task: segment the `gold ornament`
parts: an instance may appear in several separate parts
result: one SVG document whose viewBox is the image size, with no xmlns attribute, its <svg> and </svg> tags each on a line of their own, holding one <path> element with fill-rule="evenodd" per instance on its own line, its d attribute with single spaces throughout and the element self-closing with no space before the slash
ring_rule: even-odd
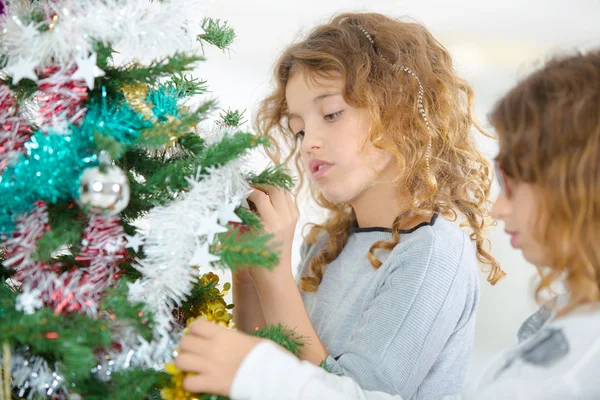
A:
<svg viewBox="0 0 600 400">
<path fill-rule="evenodd" d="M 224 299 L 231 287 L 230 283 L 225 283 L 222 291 L 217 288 L 219 277 L 215 274 L 210 272 L 200 277 L 200 284 L 207 286 L 212 283 L 215 283 L 214 288 L 210 290 L 213 299 L 203 304 L 198 305 L 195 309 L 197 313 L 197 317 L 189 318 L 186 322 L 188 327 L 197 319 L 205 319 L 226 327 L 233 327 L 232 314 L 228 311 L 230 307 L 227 304 Z M 165 371 L 171 376 L 170 385 L 161 390 L 161 395 L 164 400 L 197 400 L 200 398 L 195 394 L 189 393 L 183 387 L 183 382 L 190 373 L 178 370 L 172 362 L 165 365 Z M 186 334 L 188 330 L 187 326 L 184 331 Z"/>
<path fill-rule="evenodd" d="M 171 377 L 170 385 L 168 387 L 161 389 L 161 397 L 166 400 L 198 400 L 199 397 L 186 391 L 183 387 L 183 382 L 189 373 L 181 371 L 176 368 L 174 364 L 169 363 L 165 365 L 165 370 Z"/>
</svg>

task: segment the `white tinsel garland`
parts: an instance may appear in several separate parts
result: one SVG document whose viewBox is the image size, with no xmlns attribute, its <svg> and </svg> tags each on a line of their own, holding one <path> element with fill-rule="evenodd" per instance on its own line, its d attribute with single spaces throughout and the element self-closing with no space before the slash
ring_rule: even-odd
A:
<svg viewBox="0 0 600 400">
<path fill-rule="evenodd" d="M 25 2 L 13 1 L 9 3 L 7 13 L 8 17 L 0 18 L 0 52 L 8 56 L 8 66 L 13 65 L 20 61 L 27 60 L 38 66 L 57 65 L 65 65 L 72 61 L 76 55 L 92 53 L 94 42 L 111 43 L 121 54 L 125 54 L 132 59 L 139 59 L 150 53 L 154 57 L 164 57 L 189 48 L 190 44 L 187 24 L 190 16 L 200 15 L 201 2 L 196 0 L 151 1 L 145 0 L 59 0 L 55 1 Z M 36 23 L 28 20 L 33 10 L 41 2 L 55 17 L 51 29 L 45 32 L 38 32 Z"/>
<path fill-rule="evenodd" d="M 156 363 L 157 359 L 168 360 L 171 356 L 170 335 L 173 330 L 175 322 L 172 313 L 174 307 L 184 301 L 201 275 L 197 267 L 210 267 L 219 258 L 209 253 L 209 248 L 218 233 L 227 231 L 224 225 L 232 221 L 236 222 L 240 221 L 233 211 L 242 201 L 249 191 L 249 186 L 243 172 L 244 158 L 231 161 L 222 167 L 208 169 L 208 173 L 187 178 L 191 186 L 186 192 L 182 193 L 170 204 L 153 208 L 149 214 L 149 232 L 132 242 L 142 241 L 144 248 L 144 260 L 138 260 L 134 266 L 142 273 L 143 277 L 129 285 L 130 300 L 145 302 L 154 319 L 155 325 L 155 342 L 151 344 L 140 339 L 141 346 L 135 350 L 137 362 L 150 366 Z M 221 133 L 221 140 L 224 134 L 229 134 L 224 129 Z"/>
</svg>

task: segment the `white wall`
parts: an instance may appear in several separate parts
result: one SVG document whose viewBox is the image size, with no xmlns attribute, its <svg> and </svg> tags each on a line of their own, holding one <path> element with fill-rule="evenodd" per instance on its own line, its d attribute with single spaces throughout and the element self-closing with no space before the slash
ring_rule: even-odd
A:
<svg viewBox="0 0 600 400">
<path fill-rule="evenodd" d="M 396 16 L 408 15 L 426 24 L 449 49 L 454 57 L 458 71 L 473 85 L 476 95 L 476 108 L 482 122 L 494 102 L 521 77 L 554 52 L 572 49 L 576 47 L 600 46 L 600 2 L 595 0 L 547 1 L 506 0 L 502 1 L 386 1 L 372 0 L 368 9 Z M 247 116 L 252 116 L 258 102 L 269 89 L 272 65 L 280 51 L 292 40 L 315 24 L 324 21 L 334 12 L 364 10 L 366 2 L 354 0 L 310 0 L 294 1 L 272 0 L 220 0 L 207 2 L 205 15 L 226 20 L 235 28 L 238 36 L 231 52 L 224 54 L 214 49 L 207 49 L 208 61 L 197 70 L 196 75 L 208 80 L 213 95 L 218 98 L 223 108 L 247 109 Z M 476 373 L 491 355 L 513 342 L 515 333 L 522 320 L 537 308 L 531 298 L 531 285 L 535 272 L 519 253 L 511 248 L 500 224 L 490 232 L 493 252 L 509 276 L 494 288 L 485 282 L 485 274 L 481 275 L 482 293 L 470 374 Z M 479 139 L 479 145 L 488 156 L 493 157 L 498 148 L 492 140 Z M 316 214 L 314 210 L 302 216 L 302 222 L 313 219 Z M 229 275 L 224 273 L 223 278 L 228 281 Z"/>
</svg>

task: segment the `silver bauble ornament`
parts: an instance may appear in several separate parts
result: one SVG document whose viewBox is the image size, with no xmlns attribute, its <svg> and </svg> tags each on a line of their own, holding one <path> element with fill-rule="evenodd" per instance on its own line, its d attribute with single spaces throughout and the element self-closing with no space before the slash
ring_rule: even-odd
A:
<svg viewBox="0 0 600 400">
<path fill-rule="evenodd" d="M 130 198 L 130 190 L 127 177 L 120 168 L 113 165 L 103 165 L 85 169 L 80 180 L 79 195 L 78 204 L 92 214 L 108 216 L 117 214 L 124 210 L 127 206 Z"/>
</svg>

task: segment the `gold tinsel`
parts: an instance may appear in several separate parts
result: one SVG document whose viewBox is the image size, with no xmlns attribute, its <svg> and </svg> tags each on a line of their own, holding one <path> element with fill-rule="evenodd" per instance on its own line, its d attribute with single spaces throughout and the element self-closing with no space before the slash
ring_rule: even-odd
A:
<svg viewBox="0 0 600 400">
<path fill-rule="evenodd" d="M 0 400 L 10 400 L 12 395 L 11 394 L 10 380 L 11 378 L 11 353 L 10 348 L 8 342 L 4 342 L 2 345 L 3 362 L 1 374 L 2 376 L 2 382 L 0 382 Z"/>
<path fill-rule="evenodd" d="M 230 284 L 226 283 L 221 291 L 217 288 L 212 289 L 215 298 L 208 302 L 196 306 L 197 317 L 189 318 L 186 322 L 189 327 L 196 319 L 205 319 L 226 327 L 233 327 L 232 315 L 228 310 L 228 306 L 224 299 L 230 288 Z M 184 372 L 177 369 L 174 364 L 170 363 L 165 365 L 165 370 L 171 377 L 170 385 L 162 389 L 161 394 L 162 398 L 166 400 L 196 400 L 200 399 L 196 395 L 186 391 L 183 387 L 183 382 L 190 373 Z M 219 283 L 219 276 L 211 272 L 201 276 L 200 283 L 205 286 L 212 282 Z M 183 332 L 187 333 L 188 327 Z"/>
<path fill-rule="evenodd" d="M 124 93 L 125 98 L 133 110 L 143 115 L 146 120 L 154 120 L 155 118 L 152 112 L 152 105 L 148 104 L 146 100 L 148 93 L 148 86 L 143 83 L 137 83 L 133 84 L 122 86 L 123 95 Z"/>
<path fill-rule="evenodd" d="M 148 95 L 148 86 L 143 83 L 136 83 L 134 84 L 126 85 L 121 88 L 126 100 L 133 110 L 143 115 L 144 119 L 148 120 L 156 124 L 158 121 L 157 117 L 153 115 L 153 105 L 148 103 L 146 100 Z M 174 128 L 178 126 L 180 121 L 173 116 L 167 116 L 167 123 L 171 124 Z M 168 142 L 165 144 L 167 149 L 174 146 L 179 137 L 171 135 Z"/>
</svg>

